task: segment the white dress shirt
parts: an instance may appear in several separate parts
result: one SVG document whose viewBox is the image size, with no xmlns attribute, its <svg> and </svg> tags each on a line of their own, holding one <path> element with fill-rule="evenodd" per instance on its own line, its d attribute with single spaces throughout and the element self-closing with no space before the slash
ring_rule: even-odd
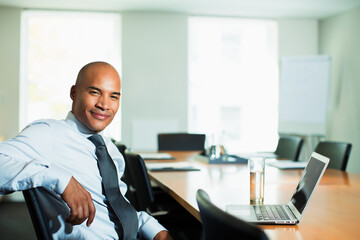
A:
<svg viewBox="0 0 360 240">
<path fill-rule="evenodd" d="M 39 120 L 32 123 L 25 128 L 20 134 L 13 138 L 0 144 L 0 194 L 5 194 L 14 191 L 20 191 L 35 187 L 42 186 L 51 189 L 58 194 L 62 194 L 66 187 L 72 176 L 91 194 L 96 210 L 95 217 L 93 222 L 90 227 L 86 227 L 86 221 L 80 225 L 74 225 L 72 233 L 66 233 L 63 227 L 53 235 L 54 239 L 119 239 L 115 229 L 115 225 L 110 219 L 109 212 L 105 203 L 105 197 L 102 192 L 101 178 L 97 164 L 97 158 L 95 154 L 95 145 L 87 138 L 92 135 L 88 128 L 76 119 L 74 115 L 70 112 L 65 120 Z M 159 232 L 165 229 L 152 217 L 145 212 L 138 212 L 138 232 L 142 239 L 152 239 Z M 124 172 L 125 165 L 123 157 L 116 147 L 109 138 L 103 136 L 105 143 L 118 171 L 119 185 L 121 192 L 124 196 L 127 190 L 126 184 L 120 179 Z"/>
</svg>

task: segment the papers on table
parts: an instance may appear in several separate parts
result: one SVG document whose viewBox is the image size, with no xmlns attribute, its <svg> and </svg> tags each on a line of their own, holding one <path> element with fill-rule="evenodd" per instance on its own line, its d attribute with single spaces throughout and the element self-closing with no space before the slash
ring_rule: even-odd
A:
<svg viewBox="0 0 360 240">
<path fill-rule="evenodd" d="M 267 163 L 267 165 L 276 167 L 280 169 L 304 169 L 306 167 L 307 163 L 307 162 L 296 161 L 288 160 L 279 160 L 275 161 L 272 161 Z"/>
<path fill-rule="evenodd" d="M 234 155 L 223 155 L 218 158 L 210 160 L 210 157 L 198 154 L 194 156 L 195 161 L 196 160 L 207 164 L 247 164 L 248 159 L 244 158 Z"/>
<path fill-rule="evenodd" d="M 184 162 L 170 162 L 168 163 L 146 163 L 146 166 L 149 171 L 199 171 L 200 169 L 193 167 L 190 163 Z"/>
<path fill-rule="evenodd" d="M 175 159 L 171 154 L 167 153 L 140 153 L 140 156 L 145 160 L 166 160 Z"/>
<path fill-rule="evenodd" d="M 275 159 L 279 156 L 272 152 L 254 152 L 252 153 L 241 153 L 235 154 L 238 156 L 242 158 L 246 158 L 247 159 L 253 157 L 259 157 L 271 159 Z"/>
</svg>

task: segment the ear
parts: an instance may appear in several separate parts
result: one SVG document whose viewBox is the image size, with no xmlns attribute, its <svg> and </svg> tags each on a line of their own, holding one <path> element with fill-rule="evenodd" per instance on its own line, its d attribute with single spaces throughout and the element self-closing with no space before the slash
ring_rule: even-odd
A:
<svg viewBox="0 0 360 240">
<path fill-rule="evenodd" d="M 70 96 L 73 101 L 75 97 L 76 87 L 77 86 L 73 85 L 70 90 Z"/>
</svg>

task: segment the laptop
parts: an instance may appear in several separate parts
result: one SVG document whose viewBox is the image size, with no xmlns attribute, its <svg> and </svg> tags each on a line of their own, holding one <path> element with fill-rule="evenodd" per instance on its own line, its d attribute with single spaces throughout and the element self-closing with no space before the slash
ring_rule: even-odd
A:
<svg viewBox="0 0 360 240">
<path fill-rule="evenodd" d="M 227 205 L 225 211 L 246 221 L 257 224 L 285 224 L 290 225 L 299 223 L 312 194 L 320 181 L 329 163 L 330 159 L 315 152 L 311 156 L 303 172 L 300 180 L 288 204 L 274 205 Z"/>
</svg>

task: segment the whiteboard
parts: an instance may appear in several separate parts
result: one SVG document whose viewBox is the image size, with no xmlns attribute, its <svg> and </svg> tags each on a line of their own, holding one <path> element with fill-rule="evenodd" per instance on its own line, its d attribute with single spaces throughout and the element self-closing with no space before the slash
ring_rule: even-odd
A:
<svg viewBox="0 0 360 240">
<path fill-rule="evenodd" d="M 287 57 L 281 58 L 281 63 L 279 95 L 279 132 L 283 133 L 310 134 L 317 134 L 324 135 L 326 130 L 326 117 L 328 102 L 328 92 L 330 68 L 330 57 L 319 55 L 317 56 Z"/>
<path fill-rule="evenodd" d="M 157 150 L 158 146 L 157 145 L 157 137 L 158 133 L 171 132 L 179 132 L 179 127 L 178 120 L 174 119 L 135 119 L 132 123 L 132 143 L 131 147 L 135 150 L 148 151 L 152 151 Z"/>
</svg>

